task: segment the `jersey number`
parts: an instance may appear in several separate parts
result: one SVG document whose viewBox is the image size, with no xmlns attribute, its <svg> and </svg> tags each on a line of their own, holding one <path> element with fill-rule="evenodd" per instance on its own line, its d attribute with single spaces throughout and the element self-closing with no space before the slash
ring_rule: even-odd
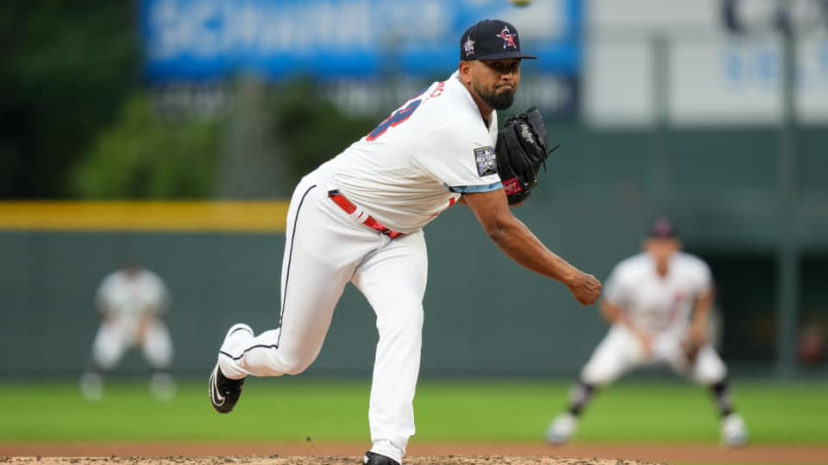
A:
<svg viewBox="0 0 828 465">
<path fill-rule="evenodd" d="M 385 133 L 390 127 L 394 127 L 402 123 L 408 119 L 423 101 L 419 99 L 411 101 L 406 107 L 397 110 L 367 135 L 367 141 L 374 141 Z"/>
</svg>

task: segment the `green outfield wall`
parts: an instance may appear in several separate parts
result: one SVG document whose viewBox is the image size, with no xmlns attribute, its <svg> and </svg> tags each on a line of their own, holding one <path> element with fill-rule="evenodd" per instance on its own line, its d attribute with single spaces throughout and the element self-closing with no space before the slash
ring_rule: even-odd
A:
<svg viewBox="0 0 828 465">
<path fill-rule="evenodd" d="M 688 249 L 710 260 L 719 289 L 720 347 L 730 365 L 772 370 L 778 358 L 777 263 L 779 238 L 794 237 L 801 271 L 795 332 L 807 323 L 828 325 L 828 297 L 824 290 L 828 277 L 828 156 L 828 130 L 803 128 L 798 134 L 797 187 L 794 204 L 779 204 L 777 138 L 775 131 L 683 132 L 657 135 L 632 132 L 587 132 L 571 128 L 556 128 L 549 137 L 565 144 L 549 159 L 542 183 L 527 205 L 514 211 L 545 244 L 575 265 L 604 279 L 616 262 L 636 252 L 649 219 L 659 213 L 671 214 L 683 235 Z M 223 216 L 221 222 L 165 229 L 163 217 L 152 227 L 95 226 L 62 228 L 59 220 L 12 224 L 11 209 L 0 209 L 0 374 L 6 377 L 75 377 L 84 367 L 98 323 L 93 304 L 94 291 L 102 278 L 125 258 L 137 258 L 164 278 L 172 293 L 172 303 L 168 319 L 176 350 L 175 372 L 182 375 L 204 375 L 212 366 L 227 326 L 246 321 L 258 331 L 274 328 L 278 322 L 284 203 L 270 209 L 254 209 L 241 217 Z M 466 207 L 457 206 L 426 228 L 429 262 L 422 370 L 425 375 L 574 375 L 606 331 L 595 307 L 579 307 L 564 287 L 520 268 L 500 253 L 484 233 Z M 337 308 L 327 341 L 311 374 L 369 374 L 377 335 L 370 307 L 360 294 L 350 287 Z M 132 375 L 146 371 L 138 353 L 129 354 L 118 372 Z M 791 208 L 793 222 L 779 220 L 781 212 Z M 31 219 L 38 206 L 16 215 Z M 805 370 L 825 370 L 823 364 Z"/>
</svg>

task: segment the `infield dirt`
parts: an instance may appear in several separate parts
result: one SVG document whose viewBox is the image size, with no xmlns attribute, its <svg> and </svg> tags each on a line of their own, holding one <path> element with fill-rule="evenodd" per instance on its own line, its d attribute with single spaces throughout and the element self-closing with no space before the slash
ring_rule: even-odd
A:
<svg viewBox="0 0 828 465">
<path fill-rule="evenodd" d="M 352 465 L 359 464 L 360 460 L 355 457 L 329 456 L 295 457 L 180 457 L 61 457 L 17 457 L 0 459 L 1 462 L 19 465 L 75 465 L 79 464 L 114 465 L 225 465 L 231 464 L 248 465 Z M 407 459 L 405 463 L 411 465 L 579 465 L 657 465 L 650 462 L 597 459 L 566 459 L 551 457 L 482 456 L 420 456 Z"/>
<path fill-rule="evenodd" d="M 447 443 L 412 444 L 404 465 L 598 465 L 707 464 L 828 465 L 828 446 L 751 445 L 743 448 L 728 449 L 713 445 L 575 444 L 562 447 L 552 447 L 541 444 Z M 68 465 L 83 464 L 108 465 L 360 465 L 365 446 L 344 443 L 340 444 L 306 442 L 299 444 L 255 443 L 222 443 L 200 444 L 164 443 L 144 444 L 137 443 L 59 444 L 0 444 L 0 463 L 19 465 Z"/>
</svg>

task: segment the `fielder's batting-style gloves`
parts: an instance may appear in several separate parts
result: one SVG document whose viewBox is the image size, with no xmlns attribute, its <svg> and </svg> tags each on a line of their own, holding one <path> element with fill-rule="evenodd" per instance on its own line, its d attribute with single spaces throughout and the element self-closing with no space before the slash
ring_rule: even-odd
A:
<svg viewBox="0 0 828 465">
<path fill-rule="evenodd" d="M 547 151 L 547 132 L 540 112 L 536 107 L 531 107 L 525 112 L 509 117 L 505 120 L 503 130 L 499 133 L 495 150 L 497 159 L 498 171 L 510 205 L 514 205 L 523 201 L 528 197 L 537 184 L 537 174 L 542 163 L 545 169 L 545 161 L 549 154 L 560 146 L 559 144 Z"/>
</svg>

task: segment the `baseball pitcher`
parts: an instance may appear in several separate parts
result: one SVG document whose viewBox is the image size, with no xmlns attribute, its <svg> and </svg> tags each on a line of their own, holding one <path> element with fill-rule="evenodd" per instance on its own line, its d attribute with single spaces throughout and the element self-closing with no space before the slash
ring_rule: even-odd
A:
<svg viewBox="0 0 828 465">
<path fill-rule="evenodd" d="M 228 414 L 238 402 L 246 376 L 275 376 L 300 374 L 314 362 L 322 347 L 336 305 L 349 282 L 362 292 L 374 310 L 379 334 L 370 398 L 369 417 L 372 447 L 365 457 L 365 465 L 400 465 L 410 437 L 415 433 L 413 401 L 419 371 L 428 259 L 423 228 L 444 211 L 459 203 L 471 208 L 485 231 L 500 249 L 520 265 L 566 285 L 575 299 L 586 306 L 596 301 L 602 285 L 591 275 L 585 274 L 546 248 L 510 211 L 509 203 L 520 203 L 535 184 L 534 175 L 548 152 L 541 118 L 528 114 L 512 120 L 523 140 L 500 149 L 513 151 L 500 157 L 495 148 L 498 142 L 497 111 L 510 107 L 519 85 L 521 60 L 535 58 L 521 51 L 518 31 L 511 23 L 488 19 L 470 27 L 461 37 L 459 69 L 444 81 L 434 83 L 407 101 L 371 132 L 303 178 L 293 193 L 287 218 L 286 243 L 282 265 L 280 327 L 256 334 L 250 326 L 238 323 L 228 330 L 208 383 L 213 409 Z M 498 171 L 517 158 L 510 175 L 515 177 L 513 194 L 507 194 Z M 523 192 L 522 198 L 513 200 L 509 196 Z"/>
</svg>

